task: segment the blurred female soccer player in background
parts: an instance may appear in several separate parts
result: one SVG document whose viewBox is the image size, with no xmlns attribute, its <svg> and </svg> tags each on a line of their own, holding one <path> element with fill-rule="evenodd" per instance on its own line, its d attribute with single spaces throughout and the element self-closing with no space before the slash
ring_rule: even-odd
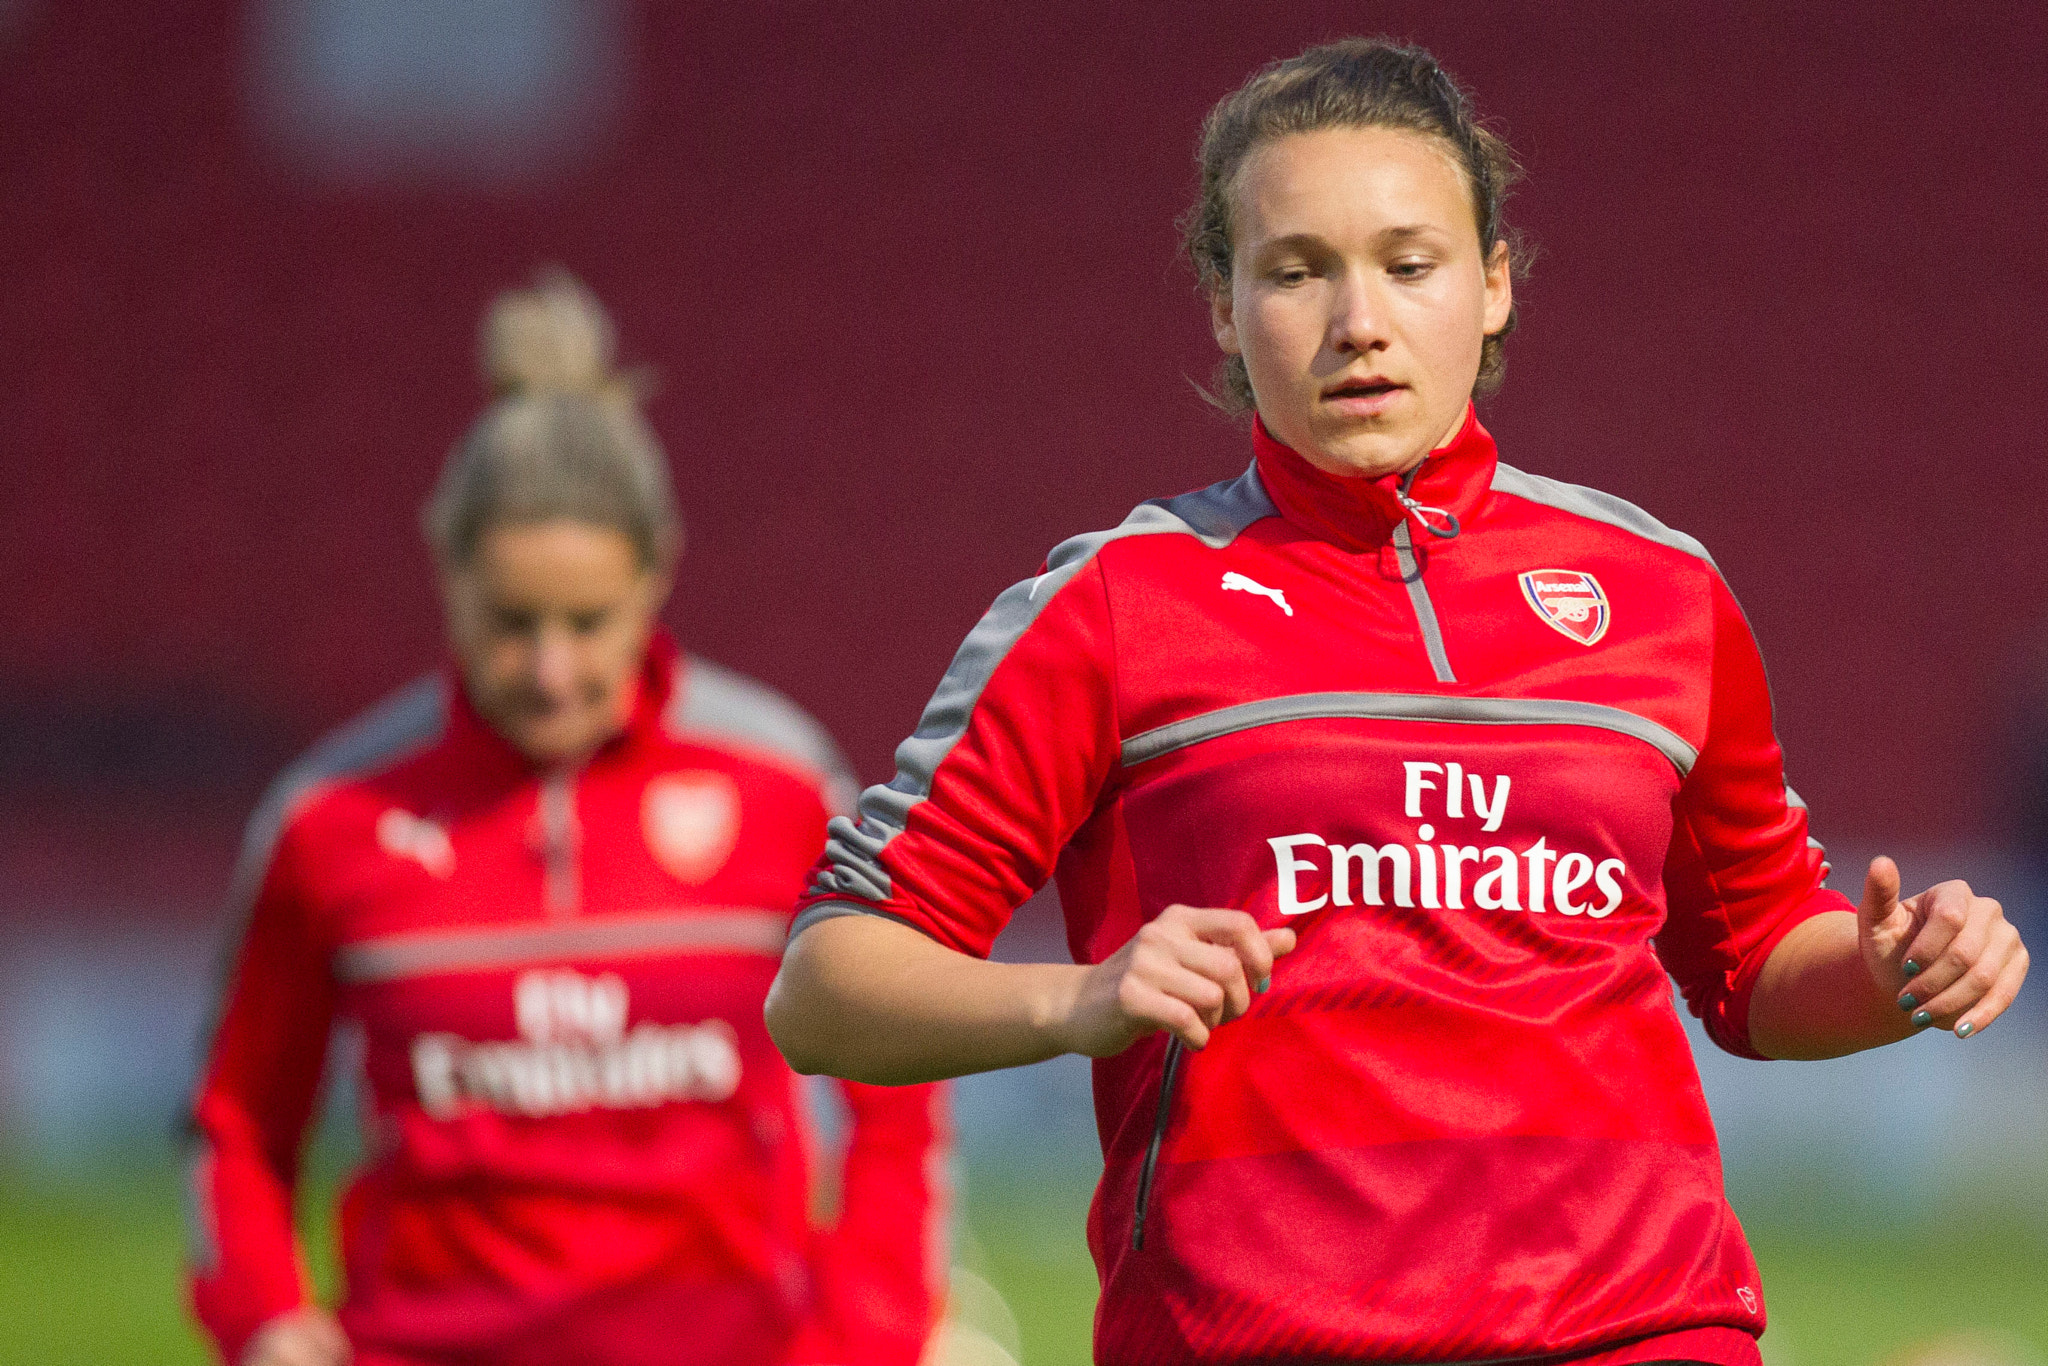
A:
<svg viewBox="0 0 2048 1366">
<path fill-rule="evenodd" d="M 834 829 L 768 1007 L 771 1032 L 798 1068 L 887 1083 L 949 1076 L 1075 1052 L 1093 1056 L 1105 1170 L 1088 1229 L 1103 1284 L 1095 1337 L 1102 1362 L 1683 1361 L 1755 1366 L 1764 1314 L 1755 1264 L 1724 1198 L 1715 1137 L 1664 970 L 1722 1048 L 1747 1057 L 1824 1057 L 1887 1043 L 1932 1025 L 1965 1039 L 1994 1021 L 2020 988 L 2028 957 L 1996 904 L 1953 882 L 1903 900 L 1889 859 L 1871 865 L 1860 911 L 1831 890 L 1802 805 L 1784 784 L 1760 659 L 1742 614 L 1703 547 L 1620 500 L 1504 465 L 1470 404 L 1497 381 L 1514 312 L 1503 200 L 1516 166 L 1452 81 L 1422 50 L 1352 39 L 1268 67 L 1215 107 L 1202 134 L 1202 197 L 1185 224 L 1235 403 L 1255 415 L 1253 467 L 1239 479 L 1142 506 L 1118 527 L 1065 541 L 1037 576 L 1001 594 L 956 656 L 889 783 Z M 980 962 L 1011 910 L 1056 869 L 1077 966 Z"/>
<path fill-rule="evenodd" d="M 656 626 L 681 541 L 664 458 L 627 381 L 612 372 L 612 329 L 593 297 L 564 275 L 498 299 L 485 324 L 486 369 L 498 395 L 450 458 L 424 517 L 440 570 L 453 662 L 335 734 L 283 777 L 253 819 L 236 893 L 248 917 L 194 1113 L 194 1304 L 227 1360 L 246 1366 L 427 1363 L 838 1363 L 913 1366 L 933 1323 L 943 1221 L 938 1089 L 846 1087 L 852 1130 L 836 1227 L 815 1231 L 808 1216 L 809 1136 L 798 1083 L 765 1034 L 761 1008 L 805 874 L 853 787 L 829 737 L 780 695 L 678 649 Z M 369 1156 L 340 1213 L 347 1294 L 336 1316 L 310 1303 L 291 1228 L 297 1157 L 335 1022 L 362 1030 Z"/>
</svg>

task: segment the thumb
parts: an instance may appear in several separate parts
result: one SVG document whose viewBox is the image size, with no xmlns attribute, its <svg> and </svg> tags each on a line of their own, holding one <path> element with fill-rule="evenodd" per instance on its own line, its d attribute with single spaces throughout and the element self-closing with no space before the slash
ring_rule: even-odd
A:
<svg viewBox="0 0 2048 1366">
<path fill-rule="evenodd" d="M 1895 862 L 1888 857 L 1880 856 L 1872 860 L 1867 874 L 1865 891 L 1858 912 L 1859 926 L 1866 934 L 1881 925 L 1898 905 L 1901 885 L 1900 874 Z"/>
</svg>

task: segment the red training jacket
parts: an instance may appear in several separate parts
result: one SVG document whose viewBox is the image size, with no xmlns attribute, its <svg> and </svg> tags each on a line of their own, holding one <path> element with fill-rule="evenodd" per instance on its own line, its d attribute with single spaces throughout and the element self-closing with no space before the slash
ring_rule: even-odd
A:
<svg viewBox="0 0 2048 1366">
<path fill-rule="evenodd" d="M 360 1030 L 369 1158 L 343 1202 L 341 1232 L 348 1293 L 339 1311 L 361 1366 L 488 1360 L 498 1366 L 564 1362 L 913 1366 L 934 1321 L 945 1267 L 942 1091 L 845 1086 L 852 1124 L 837 1227 L 814 1231 L 808 1210 L 809 1130 L 797 1080 L 766 1036 L 761 1013 L 796 896 L 849 781 L 828 736 L 782 697 L 660 640 L 650 650 L 630 728 L 577 772 L 541 777 L 473 712 L 452 679 L 427 678 L 331 737 L 282 778 L 253 821 L 240 878 L 248 919 L 195 1109 L 193 1301 L 230 1362 L 262 1323 L 308 1299 L 290 1217 L 299 1149 L 337 1021 Z"/>
<path fill-rule="evenodd" d="M 1746 621 L 1703 548 L 1618 499 L 1499 465 L 1493 440 L 1472 418 L 1407 478 L 1337 479 L 1258 431 L 1255 466 L 1239 479 L 1137 508 L 1121 526 L 1064 542 L 1040 575 L 1003 592 L 958 652 L 889 783 L 863 794 L 858 824 L 838 820 L 795 930 L 835 914 L 894 916 L 960 951 L 984 955 L 1011 911 L 1055 871 L 1076 961 L 1101 962 L 1170 903 L 1239 908 L 1301 936 L 1248 1013 L 1180 1063 L 1163 1109 L 1164 1034 L 1094 1065 L 1104 1169 L 1088 1231 L 1102 1281 L 1095 1350 L 1103 1363 L 1691 1359 L 1754 1366 L 1764 1318 L 1755 1264 L 1723 1195 L 1717 1143 L 1665 971 L 1722 1047 L 1748 1057 L 1747 1002 L 1763 961 L 1796 922 L 1849 904 L 1831 891 L 1802 806 L 1784 785 L 1763 670 Z M 1141 1239 L 1135 1226 L 1149 1146 L 1157 1144 Z"/>
</svg>

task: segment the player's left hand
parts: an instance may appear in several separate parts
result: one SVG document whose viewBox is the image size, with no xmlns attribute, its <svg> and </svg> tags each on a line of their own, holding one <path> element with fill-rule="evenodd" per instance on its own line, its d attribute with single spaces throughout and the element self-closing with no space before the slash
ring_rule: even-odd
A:
<svg viewBox="0 0 2048 1366">
<path fill-rule="evenodd" d="M 1871 863 L 1858 916 L 1859 939 L 1866 965 L 1882 990 L 1898 992 L 1897 1004 L 1915 1026 L 1948 1029 L 1963 1039 L 1981 1031 L 2009 1007 L 2025 980 L 2030 955 L 1996 900 L 1975 895 L 1965 881 L 1949 881 L 1901 900 L 1899 871 L 1891 858 L 1879 857 Z"/>
</svg>

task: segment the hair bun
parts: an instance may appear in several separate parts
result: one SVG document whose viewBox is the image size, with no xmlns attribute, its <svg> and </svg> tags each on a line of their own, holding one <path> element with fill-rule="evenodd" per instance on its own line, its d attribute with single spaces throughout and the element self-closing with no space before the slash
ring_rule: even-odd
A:
<svg viewBox="0 0 2048 1366">
<path fill-rule="evenodd" d="M 494 300 L 483 322 L 481 344 L 484 379 L 500 397 L 548 392 L 605 397 L 631 394 L 631 385 L 612 372 L 616 331 L 596 296 L 565 270 L 552 267 L 541 270 L 531 288 L 505 291 Z"/>
</svg>

